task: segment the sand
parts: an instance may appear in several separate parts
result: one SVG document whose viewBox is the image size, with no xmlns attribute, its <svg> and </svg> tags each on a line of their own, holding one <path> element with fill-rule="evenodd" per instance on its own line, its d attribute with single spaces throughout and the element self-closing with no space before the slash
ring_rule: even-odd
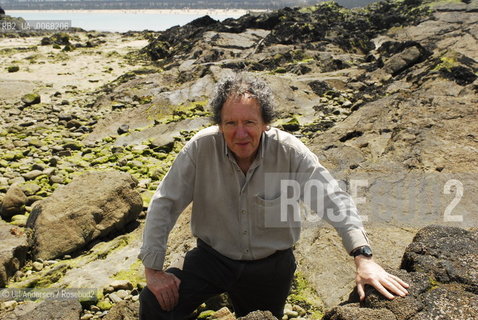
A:
<svg viewBox="0 0 478 320">
<path fill-rule="evenodd" d="M 93 38 L 92 42 L 104 39 L 105 43 L 93 48 L 78 48 L 70 52 L 64 52 L 60 49 L 54 49 L 52 45 L 40 46 L 42 37 L 14 38 L 0 38 L 0 89 L 0 103 L 16 103 L 23 94 L 34 91 L 41 94 L 43 102 L 49 103 L 50 95 L 56 92 L 67 92 L 73 90 L 85 93 L 94 91 L 128 71 L 142 67 L 139 63 L 130 64 L 125 55 L 131 51 L 135 51 L 147 45 L 148 41 L 140 34 L 125 37 L 117 33 L 101 33 L 101 37 Z M 96 33 L 72 33 L 72 37 L 80 37 L 70 42 L 84 44 L 89 40 L 87 35 Z M 12 73 L 8 72 L 7 67 L 17 65 L 21 70 Z"/>
</svg>

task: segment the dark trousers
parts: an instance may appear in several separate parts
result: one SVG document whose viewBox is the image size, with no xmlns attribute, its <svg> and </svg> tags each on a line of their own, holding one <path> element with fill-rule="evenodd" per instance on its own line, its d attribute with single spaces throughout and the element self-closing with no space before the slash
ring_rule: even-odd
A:
<svg viewBox="0 0 478 320">
<path fill-rule="evenodd" d="M 166 271 L 177 276 L 181 281 L 179 289 L 179 302 L 173 311 L 167 312 L 163 311 L 153 293 L 145 286 L 140 295 L 140 320 L 182 320 L 186 318 L 201 304 L 216 295 L 226 292 L 231 300 L 237 317 L 244 316 L 253 311 L 258 310 L 269 311 L 280 320 L 283 315 L 283 310 L 291 285 L 296 266 L 292 249 L 278 251 L 267 258 L 251 261 L 242 261 L 232 260 L 220 254 L 200 240 L 197 247 L 187 253 L 184 262 L 183 269 L 171 268 Z"/>
</svg>

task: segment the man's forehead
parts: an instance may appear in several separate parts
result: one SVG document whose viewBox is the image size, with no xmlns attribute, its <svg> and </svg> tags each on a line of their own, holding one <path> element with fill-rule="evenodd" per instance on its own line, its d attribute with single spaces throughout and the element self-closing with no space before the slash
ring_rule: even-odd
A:
<svg viewBox="0 0 478 320">
<path fill-rule="evenodd" d="M 240 93 L 231 93 L 227 98 L 225 102 L 225 103 L 232 102 L 238 102 L 250 100 L 255 100 L 253 101 L 258 102 L 257 98 L 252 94 L 248 92 L 244 92 Z"/>
</svg>

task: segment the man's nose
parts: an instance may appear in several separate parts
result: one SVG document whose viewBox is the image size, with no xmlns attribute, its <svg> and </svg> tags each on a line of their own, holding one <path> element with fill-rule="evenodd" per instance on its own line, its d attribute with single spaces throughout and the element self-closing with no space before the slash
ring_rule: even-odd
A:
<svg viewBox="0 0 478 320">
<path fill-rule="evenodd" d="M 236 129 L 236 137 L 239 138 L 243 138 L 248 136 L 248 134 L 246 128 L 241 124 L 239 124 Z"/>
</svg>

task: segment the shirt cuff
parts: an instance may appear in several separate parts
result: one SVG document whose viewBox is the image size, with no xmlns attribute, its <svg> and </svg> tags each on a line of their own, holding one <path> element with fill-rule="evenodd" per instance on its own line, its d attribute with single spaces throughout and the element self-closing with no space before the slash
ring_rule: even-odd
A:
<svg viewBox="0 0 478 320">
<path fill-rule="evenodd" d="M 148 268 L 156 270 L 163 270 L 164 263 L 165 257 L 165 252 L 162 251 L 141 249 L 139 254 L 138 257 L 142 262 L 145 267 Z"/>
<path fill-rule="evenodd" d="M 369 240 L 365 231 L 366 230 L 360 229 L 352 229 L 345 231 L 343 235 L 342 236 L 342 242 L 346 250 L 349 254 L 356 248 L 365 245 L 370 246 Z"/>
</svg>

